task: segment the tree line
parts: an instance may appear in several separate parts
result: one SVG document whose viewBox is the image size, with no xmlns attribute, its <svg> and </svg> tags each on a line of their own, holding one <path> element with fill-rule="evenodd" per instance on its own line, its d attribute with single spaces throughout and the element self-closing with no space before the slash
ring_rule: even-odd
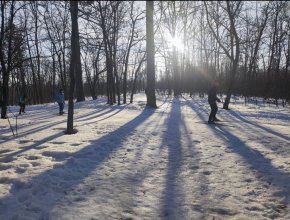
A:
<svg viewBox="0 0 290 220">
<path fill-rule="evenodd" d="M 138 91 L 145 90 L 148 86 L 148 105 L 155 106 L 155 88 L 166 91 L 169 96 L 173 90 L 175 96 L 185 93 L 197 93 L 203 98 L 214 78 L 223 81 L 219 92 L 226 94 L 224 109 L 228 108 L 232 94 L 246 97 L 255 96 L 278 99 L 290 100 L 289 78 L 290 48 L 290 32 L 289 1 L 246 2 L 242 1 L 213 1 L 209 2 L 171 1 L 138 2 L 134 1 L 22 1 L 1 1 L 0 68 L 1 73 L 0 86 L 0 98 L 3 105 L 1 117 L 5 117 L 7 105 L 15 105 L 24 93 L 29 97 L 31 104 L 42 104 L 51 101 L 56 92 L 62 87 L 68 99 L 72 92 L 72 98 L 82 102 L 87 95 L 95 99 L 100 95 L 106 95 L 108 104 L 126 104 L 130 93 L 130 102 L 133 102 L 133 95 Z"/>
</svg>

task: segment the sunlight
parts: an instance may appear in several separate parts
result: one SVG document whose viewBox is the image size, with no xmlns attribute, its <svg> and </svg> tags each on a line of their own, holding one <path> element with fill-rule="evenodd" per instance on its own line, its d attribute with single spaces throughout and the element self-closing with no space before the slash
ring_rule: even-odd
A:
<svg viewBox="0 0 290 220">
<path fill-rule="evenodd" d="M 173 39 L 171 35 L 168 35 L 168 41 L 174 46 L 180 49 L 183 49 L 183 45 L 180 39 L 176 38 L 176 37 L 174 38 Z"/>
</svg>

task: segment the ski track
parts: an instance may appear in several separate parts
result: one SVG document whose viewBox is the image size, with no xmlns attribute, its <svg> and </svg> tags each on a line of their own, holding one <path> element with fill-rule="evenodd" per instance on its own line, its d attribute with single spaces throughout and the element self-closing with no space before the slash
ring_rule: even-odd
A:
<svg viewBox="0 0 290 220">
<path fill-rule="evenodd" d="M 58 219 L 65 220 L 76 219 L 80 220 L 95 219 L 216 219 L 290 219 L 289 189 L 290 185 L 290 146 L 289 127 L 290 107 L 280 108 L 261 104 L 257 106 L 250 104 L 244 107 L 242 98 L 235 104 L 231 102 L 230 111 L 222 110 L 220 103 L 217 116 L 226 126 L 204 124 L 195 122 L 207 121 L 210 109 L 205 98 L 182 96 L 178 98 L 157 96 L 157 110 L 146 107 L 146 97 L 144 93 L 138 93 L 134 98 L 134 103 L 117 106 L 105 105 L 106 97 L 75 104 L 74 124 L 78 132 L 73 135 L 65 135 L 67 115 L 58 116 L 57 104 L 50 103 L 45 106 L 26 106 L 27 113 L 18 117 L 18 137 L 13 137 L 7 120 L 1 120 L 0 133 L 0 220 L 29 220 L 33 219 L 52 220 Z M 10 121 L 15 132 L 15 118 L 9 113 Z M 19 107 L 10 107 L 11 111 L 16 114 Z M 205 109 L 204 113 L 193 118 Z"/>
</svg>

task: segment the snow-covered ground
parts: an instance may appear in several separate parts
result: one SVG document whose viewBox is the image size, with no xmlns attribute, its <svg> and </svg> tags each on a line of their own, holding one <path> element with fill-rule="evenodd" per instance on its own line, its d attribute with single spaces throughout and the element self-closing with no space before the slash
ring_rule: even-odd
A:
<svg viewBox="0 0 290 220">
<path fill-rule="evenodd" d="M 217 117 L 224 121 L 217 125 L 210 125 L 202 122 L 206 121 L 210 110 L 205 99 L 195 97 L 191 98 L 186 95 L 177 98 L 157 96 L 158 109 L 145 108 L 146 98 L 144 93 L 139 93 L 134 98 L 134 103 L 120 106 L 105 105 L 106 99 L 90 100 L 75 104 L 74 124 L 78 132 L 73 135 L 65 135 L 67 115 L 59 116 L 57 105 L 52 103 L 45 106 L 26 106 L 26 113 L 18 117 L 17 137 L 13 137 L 8 121 L 1 119 L 0 130 L 0 220 L 47 220 L 130 219 L 198 219 L 290 219 L 290 111 L 289 106 L 283 108 L 260 104 L 257 108 L 253 103 L 244 107 L 242 98 L 235 104 L 230 105 L 231 111 L 222 110 L 220 103 Z M 10 121 L 15 132 L 15 118 L 9 113 Z M 18 107 L 10 107 L 11 111 L 17 114 Z"/>
</svg>

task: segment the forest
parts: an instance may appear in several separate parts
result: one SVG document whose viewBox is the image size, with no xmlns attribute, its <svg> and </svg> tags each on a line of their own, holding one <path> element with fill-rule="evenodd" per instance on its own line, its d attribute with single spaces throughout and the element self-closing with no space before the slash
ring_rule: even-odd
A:
<svg viewBox="0 0 290 220">
<path fill-rule="evenodd" d="M 196 220 L 259 220 L 290 219 L 290 17 L 290 1 L 16 1 L 0 0 L 0 106 L 1 110 L 0 129 L 0 220 L 84 220 L 109 219 L 130 220 L 134 219 L 173 220 L 191 219 Z"/>
<path fill-rule="evenodd" d="M 219 92 L 228 95 L 224 107 L 228 108 L 231 94 L 245 97 L 262 97 L 266 100 L 271 99 L 277 103 L 280 98 L 283 104 L 289 103 L 290 97 L 289 83 L 290 43 L 290 32 L 289 1 L 254 2 L 232 1 L 222 2 L 154 1 L 154 6 L 146 11 L 146 2 L 128 1 L 82 1 L 78 2 L 60 1 L 1 1 L 1 36 L 0 40 L 1 56 L 0 98 L 3 105 L 1 117 L 5 117 L 7 105 L 18 105 L 19 98 L 25 94 L 29 97 L 30 104 L 43 104 L 51 101 L 61 87 L 67 100 L 71 91 L 78 102 L 83 101 L 87 95 L 97 100 L 98 96 L 107 96 L 109 105 L 132 103 L 134 94 L 139 91 L 143 91 L 149 86 L 155 84 L 152 88 L 163 94 L 177 96 L 182 93 L 198 93 L 200 97 L 204 96 L 214 79 L 222 81 Z M 153 33 L 146 32 L 147 18 L 151 9 L 153 13 Z M 148 67 L 148 50 L 153 50 L 153 63 Z M 153 81 L 146 80 L 151 72 L 155 75 Z M 152 38 L 151 45 L 145 42 Z"/>
</svg>

